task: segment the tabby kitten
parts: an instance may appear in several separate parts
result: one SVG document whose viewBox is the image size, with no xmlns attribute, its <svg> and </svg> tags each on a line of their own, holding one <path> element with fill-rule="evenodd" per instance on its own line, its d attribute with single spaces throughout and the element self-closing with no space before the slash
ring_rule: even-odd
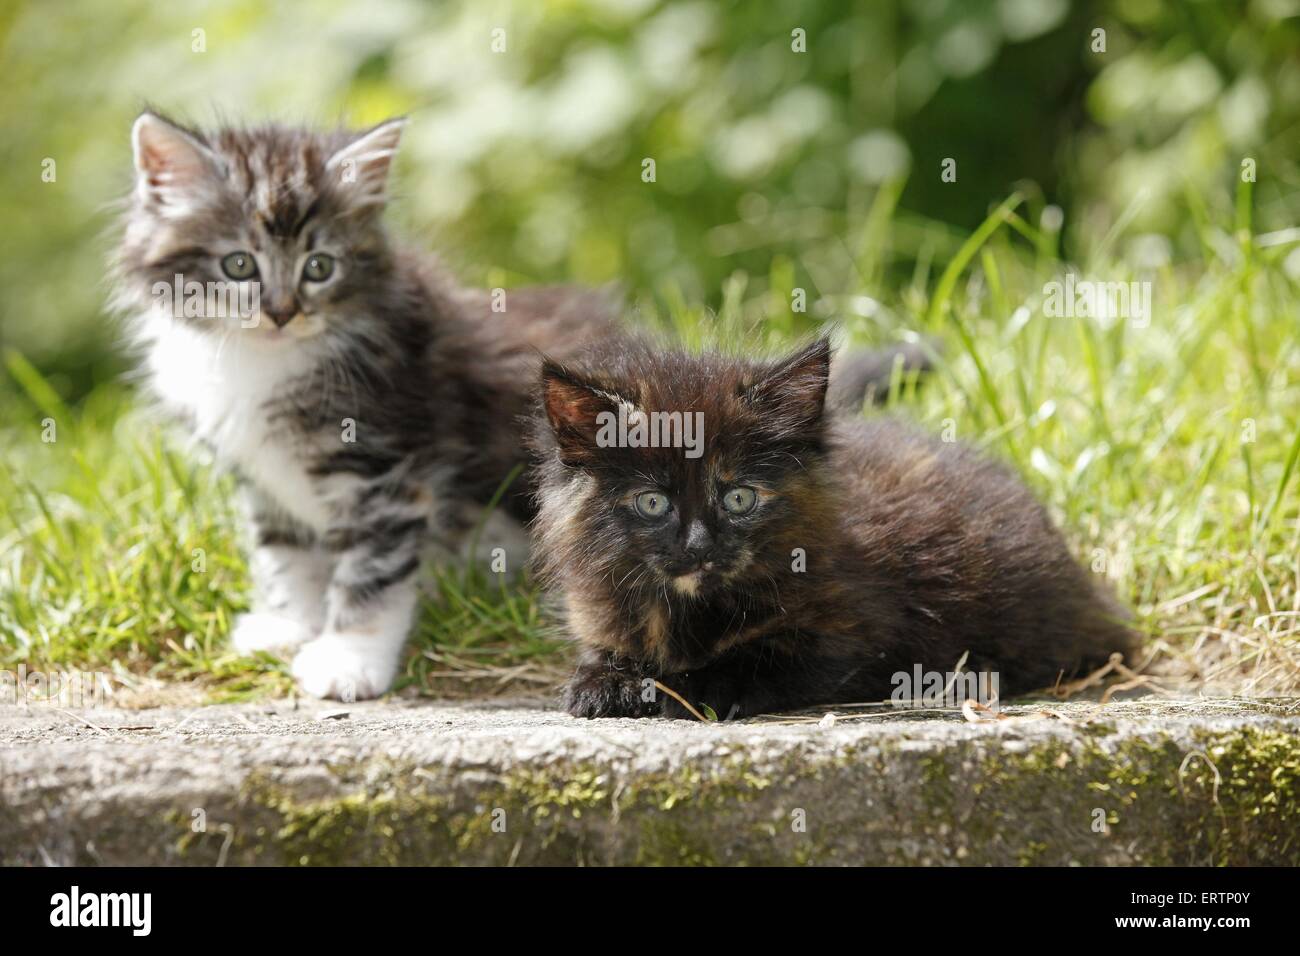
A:
<svg viewBox="0 0 1300 956">
<path fill-rule="evenodd" d="M 695 357 L 641 345 L 596 350 L 577 365 L 548 361 L 543 368 L 544 410 L 533 439 L 542 471 L 536 527 L 543 576 L 558 594 L 569 629 L 583 648 L 578 669 L 565 691 L 565 705 L 577 717 L 685 715 L 688 711 L 668 695 L 645 693 L 655 680 L 725 719 L 818 704 L 888 699 L 899 673 L 950 671 L 967 651 L 966 671 L 998 674 L 1003 694 L 1039 688 L 1132 646 L 1121 609 L 1075 561 L 1042 506 L 1009 471 L 962 446 L 935 441 L 895 422 L 826 414 L 831 349 L 824 339 L 778 362 L 756 363 L 711 354 Z M 621 413 L 624 421 L 653 420 L 655 412 L 702 413 L 704 439 L 699 457 L 600 431 Z"/>
<path fill-rule="evenodd" d="M 199 132 L 146 112 L 134 124 L 135 184 L 117 262 L 119 291 L 151 390 L 236 474 L 244 488 L 253 540 L 254 610 L 236 621 L 232 642 L 241 651 L 298 648 L 291 667 L 303 690 L 320 697 L 365 698 L 385 692 L 395 674 L 417 601 L 417 569 L 426 553 L 455 551 L 485 505 L 525 458 L 521 425 L 542 349 L 564 351 L 612 330 L 611 305 L 595 292 L 546 287 L 488 294 L 457 287 L 434 259 L 404 251 L 391 242 L 381 220 L 391 159 L 397 149 L 404 121 L 393 120 L 363 132 L 318 132 L 274 126 Z M 483 533 L 484 546 L 517 554 L 523 539 L 519 522 L 531 516 L 531 488 L 516 480 L 501 507 L 517 523 Z"/>
</svg>

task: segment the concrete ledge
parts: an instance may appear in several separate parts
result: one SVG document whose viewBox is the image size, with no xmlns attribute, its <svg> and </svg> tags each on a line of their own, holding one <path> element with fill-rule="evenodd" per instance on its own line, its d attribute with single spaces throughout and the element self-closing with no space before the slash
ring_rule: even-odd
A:
<svg viewBox="0 0 1300 956">
<path fill-rule="evenodd" d="M 1300 864 L 1300 700 L 1225 699 L 1029 705 L 1003 708 L 1010 719 L 973 725 L 950 713 L 877 711 L 822 722 L 816 717 L 731 724 L 648 721 L 579 721 L 532 704 L 432 704 L 396 701 L 350 705 L 344 718 L 320 719 L 340 707 L 288 702 L 142 711 L 59 711 L 48 706 L 0 707 L 0 862 L 7 864 L 795 864 Z"/>
</svg>

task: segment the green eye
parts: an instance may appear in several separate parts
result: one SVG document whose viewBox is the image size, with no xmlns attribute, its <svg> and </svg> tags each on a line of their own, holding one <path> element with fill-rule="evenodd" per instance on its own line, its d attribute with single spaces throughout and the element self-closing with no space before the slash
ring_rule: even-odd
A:
<svg viewBox="0 0 1300 956">
<path fill-rule="evenodd" d="M 670 502 L 666 495 L 659 492 L 649 491 L 638 494 L 634 501 L 636 511 L 643 517 L 652 519 L 664 516 L 670 508 Z"/>
<path fill-rule="evenodd" d="M 303 269 L 303 278 L 308 281 L 317 282 L 325 281 L 332 275 L 334 268 L 334 259 L 330 255 L 322 253 L 311 254 L 307 259 Z"/>
<path fill-rule="evenodd" d="M 248 280 L 256 276 L 258 272 L 256 261 L 250 253 L 244 252 L 235 252 L 224 257 L 221 261 L 221 265 L 224 272 L 230 279 L 238 281 Z"/>
<path fill-rule="evenodd" d="M 723 495 L 722 503 L 725 510 L 733 515 L 745 515 L 753 510 L 757 501 L 757 495 L 754 489 L 746 486 L 740 486 L 729 490 Z"/>
</svg>

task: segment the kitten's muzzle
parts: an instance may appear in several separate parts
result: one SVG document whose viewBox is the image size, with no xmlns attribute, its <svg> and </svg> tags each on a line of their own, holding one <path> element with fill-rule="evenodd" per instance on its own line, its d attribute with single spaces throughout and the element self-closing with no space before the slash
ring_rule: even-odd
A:
<svg viewBox="0 0 1300 956">
<path fill-rule="evenodd" d="M 670 575 L 674 577 L 693 574 L 697 572 L 706 572 L 714 570 L 715 562 L 710 554 L 695 556 L 689 555 L 668 565 L 666 569 Z"/>
<path fill-rule="evenodd" d="M 285 304 L 268 305 L 261 310 L 274 323 L 277 328 L 282 328 L 300 314 L 300 309 L 296 301 L 291 301 Z"/>
</svg>

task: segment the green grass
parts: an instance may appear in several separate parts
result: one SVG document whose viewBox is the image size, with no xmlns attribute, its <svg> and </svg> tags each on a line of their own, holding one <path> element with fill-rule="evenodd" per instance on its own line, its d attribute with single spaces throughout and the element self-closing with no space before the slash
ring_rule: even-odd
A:
<svg viewBox="0 0 1300 956">
<path fill-rule="evenodd" d="M 1296 489 L 1300 452 L 1300 290 L 1282 265 L 1296 239 L 1250 235 L 1248 194 L 1230 228 L 1196 206 L 1201 257 L 1140 272 L 1116 252 L 1119 229 L 1097 244 L 1083 267 L 1058 261 L 1056 235 L 1037 228 L 1013 195 L 969 238 L 908 221 L 893 209 L 894 191 L 883 189 L 848 248 L 855 278 L 846 295 L 822 297 L 850 343 L 874 344 L 917 333 L 941 343 L 938 372 L 921 386 L 899 380 L 891 391 L 891 410 L 1012 462 L 1052 508 L 1080 557 L 1136 608 L 1157 668 L 1169 680 L 1246 694 L 1300 689 L 1300 537 Z M 70 409 L 23 358 L 10 354 L 0 398 L 0 667 L 110 669 L 125 682 L 182 681 L 221 698 L 291 690 L 282 662 L 237 658 L 226 649 L 224 634 L 249 593 L 231 489 L 165 434 L 124 385 L 105 386 Z M 438 572 L 400 687 L 439 694 L 506 688 L 548 690 L 564 668 L 566 651 L 531 587 L 456 570 Z M 640 320 L 665 325 L 687 342 L 779 347 L 813 331 L 822 316 L 791 311 L 791 291 L 800 283 L 790 260 L 775 255 L 769 276 L 733 275 L 716 314 L 664 288 Z M 1068 269 L 1081 278 L 1152 281 L 1150 326 L 1044 315 L 1042 286 Z M 46 419 L 55 422 L 56 441 L 41 441 Z"/>
<path fill-rule="evenodd" d="M 66 409 L 45 382 L 19 357 L 9 354 L 6 363 L 24 393 L 5 395 L 6 418 L 0 436 L 7 450 L 0 471 L 0 671 L 25 664 L 29 671 L 107 671 L 147 701 L 157 695 L 157 681 L 185 681 L 213 699 L 232 700 L 293 689 L 285 665 L 268 654 L 252 660 L 232 654 L 225 639 L 234 616 L 247 608 L 250 591 L 232 480 L 214 475 L 162 421 L 120 385 L 97 390 L 74 410 Z M 556 683 L 562 641 L 542 615 L 535 591 L 524 583 L 507 584 L 493 575 L 438 568 L 433 575 L 431 599 L 400 686 L 441 692 L 548 689 Z"/>
</svg>

